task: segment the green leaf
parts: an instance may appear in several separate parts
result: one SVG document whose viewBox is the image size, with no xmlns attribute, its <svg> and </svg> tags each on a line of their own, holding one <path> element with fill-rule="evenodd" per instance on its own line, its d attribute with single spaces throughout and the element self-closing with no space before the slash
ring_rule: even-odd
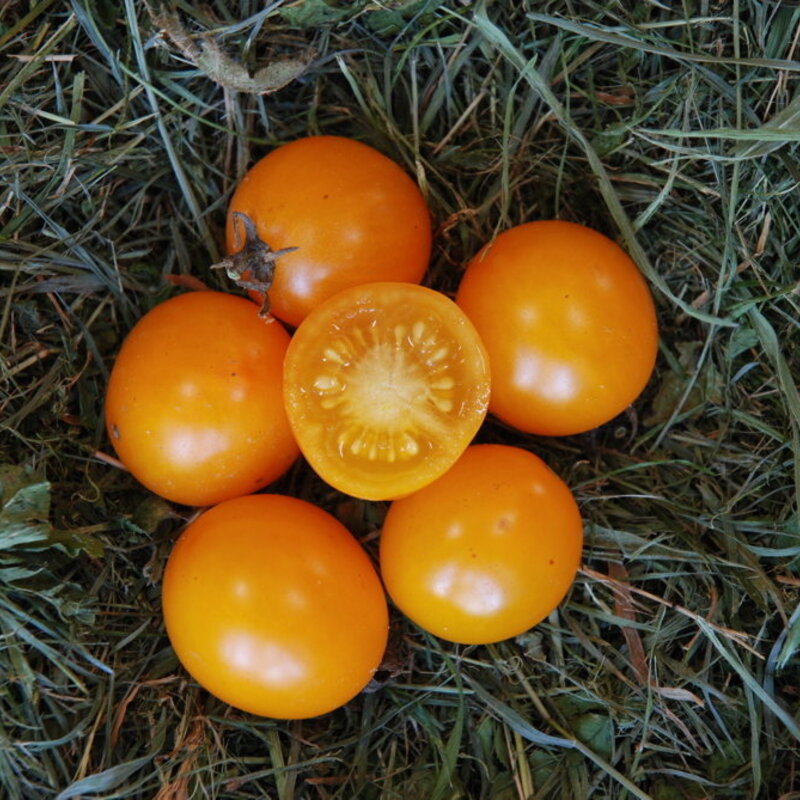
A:
<svg viewBox="0 0 800 800">
<path fill-rule="evenodd" d="M 737 143 L 733 150 L 733 154 L 741 158 L 747 158 L 762 157 L 785 145 L 788 141 L 797 136 L 800 125 L 800 95 L 796 95 L 785 108 L 775 114 L 760 127 L 754 130 L 743 132 L 738 130 L 737 133 L 748 133 L 753 141 L 744 140 Z"/>
<path fill-rule="evenodd" d="M 781 670 L 785 668 L 793 657 L 800 649 L 800 605 L 795 610 L 788 624 L 784 641 L 777 659 L 777 669 Z"/>
<path fill-rule="evenodd" d="M 746 761 L 743 751 L 742 743 L 723 741 L 714 752 L 710 755 L 708 763 L 708 777 L 717 782 L 726 783 L 734 778 L 744 765 Z"/>
<path fill-rule="evenodd" d="M 755 330 L 749 327 L 744 325 L 733 330 L 730 336 L 727 348 L 727 357 L 730 362 L 738 356 L 756 346 L 759 341 L 759 337 Z"/>
<path fill-rule="evenodd" d="M 696 341 L 676 344 L 680 369 L 670 371 L 664 375 L 658 390 L 652 401 L 650 414 L 646 416 L 644 422 L 649 426 L 663 423 L 670 419 L 682 400 L 681 411 L 686 412 L 693 411 L 698 414 L 706 402 L 717 403 L 721 401 L 722 381 L 720 374 L 712 362 L 708 361 L 703 365 L 702 371 L 686 394 L 687 387 L 693 379 L 693 373 L 702 344 Z"/>
<path fill-rule="evenodd" d="M 591 143 L 598 156 L 602 158 L 606 157 L 614 152 L 623 145 L 630 135 L 628 126 L 621 124 L 612 124 L 597 134 L 594 138 Z"/>
<path fill-rule="evenodd" d="M 378 8 L 366 15 L 367 26 L 375 33 L 380 36 L 392 35 L 400 32 L 414 16 L 434 10 L 440 3 L 436 0 L 412 0 L 411 2 L 401 3 L 393 8 Z"/>
<path fill-rule="evenodd" d="M 304 0 L 282 8 L 279 15 L 289 24 L 301 28 L 309 29 L 334 24 L 356 13 L 363 4 L 355 3 L 345 7 L 338 7 L 331 5 L 323 0 Z"/>
<path fill-rule="evenodd" d="M 21 545 L 45 541 L 52 532 L 48 520 L 50 505 L 50 484 L 39 479 L 23 468 L 11 465 L 1 465 L 0 470 L 0 496 L 2 500 L 0 511 L 0 551 Z"/>
<path fill-rule="evenodd" d="M 39 570 L 33 569 L 29 569 L 22 567 L 10 567 L 6 568 L 0 568 L 0 584 L 7 584 L 35 577 L 39 572 Z"/>
<path fill-rule="evenodd" d="M 100 539 L 89 533 L 78 531 L 68 531 L 52 530 L 47 539 L 47 545 L 52 546 L 61 547 L 70 555 L 76 555 L 81 552 L 85 552 L 88 555 L 95 558 L 99 558 L 103 556 L 105 552 L 105 545 Z"/>
<path fill-rule="evenodd" d="M 465 718 L 465 711 L 463 699 L 463 695 L 460 695 L 460 700 L 448 739 L 442 754 L 443 760 L 433 792 L 428 796 L 435 799 L 447 797 L 450 789 L 454 782 L 459 757 L 461 750 L 461 742 L 463 734 Z"/>
<path fill-rule="evenodd" d="M 54 529 L 49 521 L 51 498 L 51 486 L 49 482 L 42 480 L 31 471 L 16 465 L 0 465 L 0 552 L 28 544 L 29 549 L 58 548 L 72 556 L 82 551 L 93 557 L 101 557 L 105 551 L 103 543 L 91 534 L 79 531 L 63 531 Z"/>
<path fill-rule="evenodd" d="M 654 800 L 689 800 L 689 798 L 699 798 L 708 796 L 703 791 L 702 787 L 693 787 L 686 782 L 682 781 L 677 783 L 663 780 L 659 780 L 653 787 L 652 792 Z"/>
<path fill-rule="evenodd" d="M 408 778 L 400 783 L 396 784 L 394 794 L 397 798 L 418 798 L 429 797 L 434 787 L 436 775 L 434 770 L 416 770 L 410 774 Z"/>
<path fill-rule="evenodd" d="M 541 731 L 508 705 L 495 697 L 477 682 L 467 676 L 467 681 L 478 697 L 485 705 L 493 713 L 511 729 L 517 732 L 527 740 L 537 745 L 545 747 L 554 747 L 570 749 L 576 745 L 572 740 L 556 737 Z"/>
<path fill-rule="evenodd" d="M 154 755 L 149 755 L 123 763 L 77 781 L 72 784 L 56 796 L 55 800 L 66 800 L 90 794 L 98 794 L 105 793 L 118 787 L 132 775 L 152 760 Z"/>
<path fill-rule="evenodd" d="M 605 759 L 610 759 L 613 752 L 613 743 L 614 729 L 613 722 L 608 715 L 597 713 L 586 713 L 572 721 L 573 730 L 577 738 Z"/>
<path fill-rule="evenodd" d="M 751 309 L 749 314 L 756 333 L 763 349 L 772 362 L 777 374 L 782 392 L 788 409 L 795 424 L 800 426 L 800 391 L 797 387 L 789 364 L 784 354 L 782 344 L 774 328 L 764 315 L 756 309 Z"/>
<path fill-rule="evenodd" d="M 530 757 L 530 763 L 534 784 L 537 788 L 541 788 L 549 779 L 559 763 L 559 758 L 553 753 L 549 751 L 539 749 L 533 751 Z"/>
</svg>

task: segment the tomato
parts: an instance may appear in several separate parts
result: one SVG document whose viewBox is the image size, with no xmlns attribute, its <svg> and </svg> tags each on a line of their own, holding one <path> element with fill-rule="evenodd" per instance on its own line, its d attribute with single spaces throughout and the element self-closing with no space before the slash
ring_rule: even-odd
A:
<svg viewBox="0 0 800 800">
<path fill-rule="evenodd" d="M 361 498 L 375 500 L 395 498 L 421 488 L 447 470 L 468 445 L 487 413 L 490 382 L 486 352 L 472 324 L 452 300 L 440 293 L 415 284 L 381 282 L 345 289 L 314 310 L 297 329 L 287 352 L 284 367 L 284 393 L 289 420 L 303 454 L 319 475 L 336 489 Z"/>
<path fill-rule="evenodd" d="M 251 713 L 277 718 L 296 719 L 321 715 L 347 702 L 366 686 L 380 663 L 388 635 L 388 611 L 382 586 L 368 557 L 344 526 L 328 513 L 307 502 L 287 496 L 263 494 L 234 499 L 206 511 L 183 531 L 168 559 L 163 582 L 163 610 L 168 636 L 181 663 L 202 686 L 225 702 Z"/>
<path fill-rule="evenodd" d="M 564 599 L 579 565 L 583 538 L 580 514 L 567 485 L 534 454 L 516 447 L 486 444 L 470 446 L 452 468 L 432 484 L 409 496 L 391 503 L 380 539 L 380 565 L 384 583 L 393 602 L 416 624 L 439 637 L 459 643 L 474 644 L 496 642 L 522 633 L 546 617 Z"/>
<path fill-rule="evenodd" d="M 341 289 L 371 281 L 420 282 L 427 267 L 431 246 L 431 225 L 427 205 L 417 185 L 396 163 L 369 146 L 350 139 L 333 136 L 313 136 L 288 143 L 270 152 L 249 170 L 234 193 L 228 210 L 227 241 L 229 254 L 242 247 L 244 230 L 234 222 L 233 212 L 242 212 L 254 221 L 259 236 L 275 250 L 294 247 L 299 249 L 278 258 L 269 295 L 273 314 L 289 324 L 296 327 L 315 306 Z"/>
<path fill-rule="evenodd" d="M 485 247 L 469 263 L 455 298 L 475 325 L 486 346 L 492 368 L 493 380 L 490 412 L 522 431 L 547 435 L 568 435 L 587 431 L 612 419 L 636 399 L 651 375 L 657 352 L 658 334 L 654 304 L 646 283 L 632 260 L 612 240 L 584 226 L 562 221 L 541 221 L 521 225 L 503 233 Z"/>
<path fill-rule="evenodd" d="M 280 323 L 259 318 L 257 306 L 248 300 L 218 292 L 202 291 L 177 296 L 153 308 L 136 324 L 124 342 L 112 370 L 106 394 L 106 422 L 108 434 L 122 462 L 139 481 L 154 492 L 174 502 L 204 506 L 249 493 L 267 485 L 283 474 L 299 455 L 284 409 L 282 397 L 282 362 L 290 337 Z"/>
</svg>

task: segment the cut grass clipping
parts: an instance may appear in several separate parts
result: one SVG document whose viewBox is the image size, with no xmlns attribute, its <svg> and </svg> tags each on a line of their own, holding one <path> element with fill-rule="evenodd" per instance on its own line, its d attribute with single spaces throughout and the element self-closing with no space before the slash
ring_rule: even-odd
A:
<svg viewBox="0 0 800 800">
<path fill-rule="evenodd" d="M 297 2 L 180 4 L 175 16 L 129 0 L 122 3 L 5 2 L 0 19 L 0 760 L 0 796 L 7 798 L 242 798 L 614 799 L 787 798 L 799 796 L 800 408 L 798 159 L 800 11 L 795 4 L 743 0 L 700 4 L 563 2 Z M 310 721 L 283 723 L 237 712 L 200 690 L 179 666 L 165 636 L 159 602 L 161 574 L 170 545 L 193 512 L 155 498 L 115 463 L 103 431 L 102 398 L 113 354 L 136 320 L 158 302 L 198 283 L 230 291 L 224 272 L 208 268 L 222 255 L 226 206 L 238 179 L 255 160 L 282 142 L 314 133 L 342 134 L 366 142 L 398 162 L 418 181 L 433 211 L 437 241 L 427 285 L 453 293 L 468 258 L 495 233 L 533 219 L 560 218 L 592 226 L 622 244 L 642 270 L 656 299 L 662 339 L 656 373 L 630 412 L 586 435 L 552 440 L 517 433 L 489 418 L 477 440 L 519 445 L 540 455 L 573 489 L 587 527 L 582 569 L 567 599 L 548 619 L 523 636 L 491 646 L 454 646 L 429 636 L 395 613 L 388 656 L 371 687 L 341 710 Z M 343 522 L 375 556 L 385 504 L 353 500 L 326 487 L 301 463 L 272 488 L 319 504 Z"/>
</svg>

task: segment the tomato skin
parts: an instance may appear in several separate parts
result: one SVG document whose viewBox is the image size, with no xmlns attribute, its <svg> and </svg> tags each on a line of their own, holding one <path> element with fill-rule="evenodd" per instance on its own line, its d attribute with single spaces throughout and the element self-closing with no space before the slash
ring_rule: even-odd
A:
<svg viewBox="0 0 800 800">
<path fill-rule="evenodd" d="M 409 283 L 379 282 L 348 288 L 323 303 L 304 320 L 293 336 L 284 361 L 284 397 L 289 420 L 303 454 L 318 475 L 339 491 L 368 500 L 389 500 L 417 490 L 445 472 L 468 446 L 487 414 L 491 378 L 485 349 L 470 321 L 452 300 L 432 289 Z"/>
<path fill-rule="evenodd" d="M 488 444 L 471 446 L 447 473 L 420 491 L 392 503 L 386 516 L 380 542 L 380 567 L 386 589 L 396 605 L 420 627 L 444 639 L 465 644 L 487 644 L 521 634 L 545 618 L 564 599 L 579 565 L 583 538 L 581 517 L 570 490 L 536 455 L 517 447 Z"/>
<path fill-rule="evenodd" d="M 184 530 L 169 556 L 164 575 L 162 605 L 169 639 L 181 663 L 202 686 L 225 702 L 251 713 L 283 719 L 302 719 L 326 713 L 347 702 L 365 687 L 380 663 L 388 635 L 388 613 L 384 591 L 369 558 L 346 528 L 327 512 L 307 502 L 288 496 L 263 494 L 229 500 L 205 512 Z"/>
<path fill-rule="evenodd" d="M 569 435 L 587 431 L 612 419 L 637 398 L 652 373 L 657 353 L 658 333 L 654 304 L 647 286 L 633 261 L 612 240 L 582 225 L 559 221 L 540 221 L 520 225 L 501 234 L 477 254 L 468 265 L 455 299 L 474 323 L 486 346 L 492 367 L 493 381 L 490 411 L 509 424 L 525 432 L 547 435 Z"/>
<path fill-rule="evenodd" d="M 295 328 L 315 306 L 341 289 L 371 281 L 420 282 L 427 268 L 431 247 L 431 226 L 428 208 L 418 187 L 399 165 L 369 146 L 348 138 L 333 136 L 313 136 L 288 143 L 270 152 L 250 169 L 236 189 L 229 207 L 226 233 L 229 254 L 243 246 L 234 229 L 233 212 L 243 212 L 255 222 L 259 236 L 275 250 L 296 246 L 298 250 L 278 258 L 270 297 L 272 314 Z"/>
<path fill-rule="evenodd" d="M 260 489 L 281 476 L 297 458 L 299 450 L 290 429 L 282 401 L 282 362 L 290 337 L 280 323 L 259 318 L 257 305 L 248 300 L 219 292 L 203 291 L 172 297 L 145 314 L 126 337 L 112 369 L 106 395 L 106 428 L 120 460 L 143 485 L 169 500 L 188 505 L 206 506 Z"/>
</svg>

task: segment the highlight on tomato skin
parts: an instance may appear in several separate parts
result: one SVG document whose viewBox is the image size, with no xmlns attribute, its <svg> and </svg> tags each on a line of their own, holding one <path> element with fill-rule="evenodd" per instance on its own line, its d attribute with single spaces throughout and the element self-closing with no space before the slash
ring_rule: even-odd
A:
<svg viewBox="0 0 800 800">
<path fill-rule="evenodd" d="M 285 414 L 282 392 L 282 365 L 290 336 L 279 322 L 258 317 L 258 306 L 247 299 L 215 291 L 198 291 L 176 296 L 156 306 L 139 320 L 125 339 L 112 368 L 106 393 L 105 411 L 108 436 L 123 464 L 145 487 L 173 502 L 198 506 L 210 505 L 264 488 L 286 472 L 300 453 Z"/>
<path fill-rule="evenodd" d="M 485 349 L 471 322 L 451 299 L 431 289 L 410 283 L 378 282 L 345 289 L 312 311 L 293 335 L 284 363 L 284 396 L 288 417 L 301 451 L 315 472 L 337 490 L 368 500 L 394 499 L 419 489 L 447 470 L 470 443 L 487 414 L 491 378 Z"/>
<path fill-rule="evenodd" d="M 252 220 L 260 238 L 275 251 L 298 248 L 276 259 L 269 297 L 272 314 L 295 328 L 321 302 L 344 288 L 367 282 L 382 281 L 420 282 L 428 266 L 432 238 L 430 213 L 419 187 L 400 165 L 368 145 L 349 138 L 327 135 L 305 137 L 277 147 L 251 167 L 236 189 L 229 205 L 226 234 L 229 255 L 243 247 L 243 229 L 236 222 L 236 211 Z"/>
<path fill-rule="evenodd" d="M 391 504 L 385 519 L 380 541 L 380 569 L 386 589 L 395 605 L 421 628 L 443 639 L 464 644 L 491 644 L 523 633 L 547 617 L 563 600 L 572 584 L 580 562 L 583 539 L 582 522 L 578 507 L 568 487 L 540 458 L 521 448 L 505 445 L 483 444 L 470 446 L 450 470 L 428 486 Z"/>
<path fill-rule="evenodd" d="M 481 249 L 468 264 L 455 299 L 475 325 L 487 348 L 493 372 L 490 412 L 521 431 L 543 435 L 569 435 L 581 433 L 608 422 L 627 408 L 646 386 L 654 367 L 658 348 L 658 327 L 654 303 L 648 287 L 635 263 L 614 241 L 585 226 L 559 220 L 530 222 L 505 231 Z"/>
<path fill-rule="evenodd" d="M 183 666 L 204 688 L 223 701 L 250 713 L 281 719 L 303 719 L 327 713 L 350 701 L 369 684 L 382 659 L 388 636 L 388 608 L 382 585 L 368 556 L 348 530 L 330 514 L 309 502 L 283 495 L 258 494 L 227 501 L 207 510 L 184 530 L 170 554 L 164 574 L 162 600 L 165 623 L 170 642 Z"/>
</svg>

